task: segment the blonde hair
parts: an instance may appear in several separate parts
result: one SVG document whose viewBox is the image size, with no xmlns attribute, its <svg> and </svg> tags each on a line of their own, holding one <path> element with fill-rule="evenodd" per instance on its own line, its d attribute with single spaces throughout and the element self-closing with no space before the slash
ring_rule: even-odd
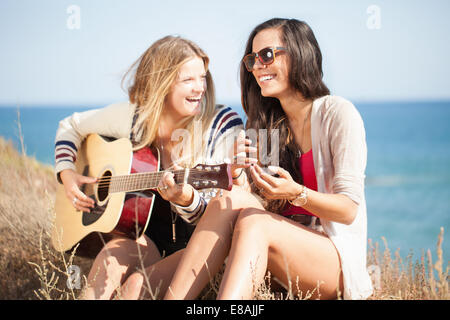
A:
<svg viewBox="0 0 450 320">
<path fill-rule="evenodd" d="M 137 118 L 132 129 L 135 143 L 134 151 L 150 145 L 154 142 L 158 132 L 158 128 L 166 99 L 182 65 L 189 60 L 195 57 L 201 58 L 204 62 L 206 73 L 206 90 L 201 105 L 201 112 L 194 116 L 187 118 L 183 127 L 189 132 L 191 139 L 191 144 L 194 143 L 194 122 L 199 120 L 202 125 L 202 132 L 206 132 L 215 111 L 215 95 L 212 77 L 208 69 L 209 59 L 202 49 L 191 41 L 177 36 L 167 36 L 154 42 L 131 67 L 124 76 L 123 82 L 131 72 L 135 70 L 131 85 L 128 89 L 130 103 L 136 104 L 137 112 Z M 200 154 L 193 153 L 184 156 L 189 159 L 183 159 L 180 164 L 193 165 Z M 206 147 L 205 142 L 200 137 L 202 146 L 194 149 L 202 152 Z"/>
</svg>

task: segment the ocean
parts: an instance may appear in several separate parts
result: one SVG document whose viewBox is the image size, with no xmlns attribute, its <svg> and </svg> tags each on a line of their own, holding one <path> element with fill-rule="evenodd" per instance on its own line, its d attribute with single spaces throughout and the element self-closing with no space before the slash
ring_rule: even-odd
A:
<svg viewBox="0 0 450 320">
<path fill-rule="evenodd" d="M 399 248 L 402 258 L 412 253 L 414 261 L 430 248 L 434 262 L 436 258 L 436 246 L 440 227 L 444 227 L 444 240 L 443 245 L 444 263 L 448 262 L 450 255 L 449 235 L 450 219 L 450 101 L 448 102 L 416 102 L 354 103 L 364 120 L 368 150 L 368 160 L 366 172 L 366 186 L 365 190 L 368 216 L 368 238 L 380 244 L 380 251 L 384 250 L 383 236 L 386 240 L 392 253 Z M 86 110 L 78 107 L 51 107 L 39 106 L 18 108 L 2 106 L 0 110 L 0 135 L 13 142 L 20 151 L 20 144 L 18 122 L 18 110 L 20 117 L 20 124 L 26 153 L 44 163 L 53 165 L 54 138 L 59 121 L 74 112 Z M 233 108 L 243 117 L 243 111 L 237 107 Z"/>
</svg>

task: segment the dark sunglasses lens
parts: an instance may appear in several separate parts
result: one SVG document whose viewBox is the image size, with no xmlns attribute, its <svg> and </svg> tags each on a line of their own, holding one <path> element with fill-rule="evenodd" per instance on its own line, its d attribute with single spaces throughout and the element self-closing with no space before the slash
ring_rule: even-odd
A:
<svg viewBox="0 0 450 320">
<path fill-rule="evenodd" d="M 274 53 L 272 49 L 273 48 L 266 48 L 259 51 L 258 55 L 259 55 L 261 59 L 263 64 L 269 64 L 273 62 L 274 60 Z"/>
<path fill-rule="evenodd" d="M 255 63 L 255 54 L 250 54 L 252 55 L 247 55 L 244 59 L 244 63 L 247 69 L 250 71 L 252 70 Z"/>
</svg>

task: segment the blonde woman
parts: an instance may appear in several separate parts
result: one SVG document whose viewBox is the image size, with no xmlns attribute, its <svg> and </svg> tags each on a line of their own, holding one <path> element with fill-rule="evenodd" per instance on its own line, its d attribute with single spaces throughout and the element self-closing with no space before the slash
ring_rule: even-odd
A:
<svg viewBox="0 0 450 320">
<path fill-rule="evenodd" d="M 194 164 L 207 162 L 220 163 L 235 156 L 234 152 L 249 151 L 242 136 L 236 146 L 230 147 L 230 141 L 238 136 L 243 127 L 242 119 L 228 107 L 215 105 L 214 84 L 208 68 L 209 58 L 197 45 L 190 41 L 179 37 L 167 36 L 153 43 L 131 68 L 134 72 L 129 90 L 129 101 L 110 105 L 104 108 L 77 113 L 61 121 L 56 135 L 55 170 L 59 181 L 64 184 L 66 194 L 76 209 L 88 212 L 95 202 L 80 191 L 81 184 L 95 182 L 96 178 L 79 175 L 74 169 L 78 149 L 84 138 L 92 133 L 114 138 L 130 138 L 134 145 L 134 151 L 147 146 L 158 148 L 160 155 L 160 170 L 182 166 L 191 168 Z M 163 295 L 176 266 L 198 220 L 206 208 L 211 193 L 203 195 L 188 184 L 176 185 L 172 173 L 166 172 L 159 183 L 157 197 L 146 233 L 135 241 L 125 238 L 116 238 L 107 243 L 96 257 L 88 277 L 88 285 L 83 294 L 84 299 L 111 299 L 116 291 L 141 263 L 138 258 L 138 250 L 142 254 L 144 266 L 151 267 L 150 281 L 155 293 L 156 287 Z M 192 138 L 191 145 L 201 145 L 188 153 L 178 150 L 172 134 L 178 129 L 184 129 Z M 243 184 L 242 166 L 232 165 L 232 172 L 234 184 Z M 128 291 L 132 293 L 138 292 L 141 284 L 131 281 L 131 285 L 139 289 Z M 193 137 L 198 132 L 200 126 L 202 136 Z M 127 292 L 121 291 L 122 297 L 127 297 Z"/>
</svg>

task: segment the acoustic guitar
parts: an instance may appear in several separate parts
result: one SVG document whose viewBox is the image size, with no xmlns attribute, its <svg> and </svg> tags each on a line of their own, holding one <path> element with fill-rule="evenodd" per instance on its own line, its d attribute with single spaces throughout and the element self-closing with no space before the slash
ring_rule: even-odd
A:
<svg viewBox="0 0 450 320">
<path fill-rule="evenodd" d="M 97 183 L 82 185 L 80 190 L 95 201 L 95 207 L 88 212 L 77 211 L 66 196 L 63 184 L 58 184 L 55 205 L 56 215 L 51 237 L 53 247 L 58 251 L 71 251 L 77 244 L 76 255 L 93 258 L 97 254 L 106 242 L 116 235 L 124 236 L 135 240 L 144 233 L 149 223 L 155 198 L 156 188 L 164 172 L 159 170 L 159 153 L 147 147 L 133 152 L 131 142 L 125 138 L 109 141 L 96 134 L 91 134 L 84 141 L 78 151 L 75 166 L 78 173 L 87 176 L 97 177 Z M 199 164 L 193 168 L 173 171 L 176 184 L 188 183 L 197 189 L 213 188 L 231 190 L 232 186 L 231 168 L 229 163 L 217 165 L 209 165 Z"/>
</svg>

